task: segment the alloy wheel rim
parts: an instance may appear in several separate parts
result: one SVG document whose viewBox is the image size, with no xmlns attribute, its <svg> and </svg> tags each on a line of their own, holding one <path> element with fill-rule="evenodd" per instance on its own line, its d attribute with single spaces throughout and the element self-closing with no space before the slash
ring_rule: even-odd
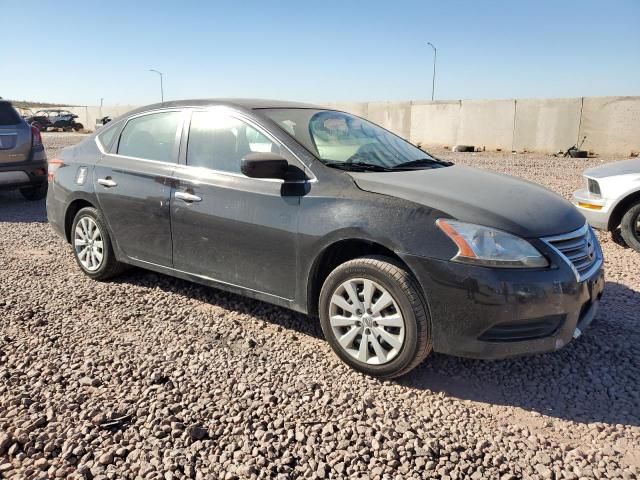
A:
<svg viewBox="0 0 640 480">
<path fill-rule="evenodd" d="M 401 350 L 405 339 L 405 325 L 403 316 L 396 301 L 388 290 L 379 284 L 369 279 L 361 278 L 352 278 L 339 285 L 333 293 L 330 300 L 329 319 L 332 331 L 341 348 L 352 357 L 360 362 L 372 365 L 381 365 L 389 362 L 395 358 Z"/>
<path fill-rule="evenodd" d="M 638 241 L 640 241 L 640 213 L 636 216 L 635 220 L 634 225 L 635 226 L 634 231 L 635 236 Z"/>
<path fill-rule="evenodd" d="M 74 235 L 74 248 L 78 259 L 82 266 L 88 271 L 92 272 L 98 270 L 102 264 L 104 253 L 103 238 L 100 230 L 97 224 L 91 217 L 85 216 L 80 219 L 77 224 Z"/>
</svg>

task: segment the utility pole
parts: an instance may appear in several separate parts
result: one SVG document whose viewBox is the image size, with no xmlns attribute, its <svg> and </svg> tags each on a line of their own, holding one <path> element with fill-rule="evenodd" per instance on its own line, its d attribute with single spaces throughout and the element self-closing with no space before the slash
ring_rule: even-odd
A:
<svg viewBox="0 0 640 480">
<path fill-rule="evenodd" d="M 164 102 L 163 89 L 163 76 L 162 72 L 159 71 L 154 69 L 150 69 L 150 71 L 155 73 L 159 74 L 160 78 L 161 99 L 162 104 Z"/>
<path fill-rule="evenodd" d="M 432 94 L 431 99 L 433 103 L 434 100 L 435 82 L 436 72 L 437 48 L 430 42 L 427 42 L 428 45 L 432 47 L 434 53 L 433 62 L 433 66 L 432 87 Z"/>
</svg>

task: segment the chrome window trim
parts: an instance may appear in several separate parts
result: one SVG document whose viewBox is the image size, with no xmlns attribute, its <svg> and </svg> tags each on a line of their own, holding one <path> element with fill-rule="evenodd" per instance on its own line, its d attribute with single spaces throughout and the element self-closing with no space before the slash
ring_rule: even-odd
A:
<svg viewBox="0 0 640 480">
<path fill-rule="evenodd" d="M 122 134 L 131 120 L 144 116 L 160 113 L 171 112 L 185 113 L 185 109 L 181 107 L 177 107 L 173 108 L 164 108 L 155 110 L 151 110 L 139 113 L 126 118 L 125 122 L 121 129 L 119 136 L 117 138 L 116 153 L 106 152 L 104 153 L 108 155 L 122 158 L 142 161 L 165 165 L 178 165 L 178 159 L 174 162 L 168 162 L 124 155 L 122 155 L 117 152 Z M 183 123 L 184 123 L 184 114 L 179 123 L 176 129 L 176 144 L 179 149 L 179 135 L 181 135 Z M 177 148 L 175 144 L 173 148 Z"/>
<path fill-rule="evenodd" d="M 175 162 L 167 162 L 136 157 L 121 155 L 107 152 L 104 154 L 111 156 L 126 159 L 139 161 L 168 166 L 179 166 L 179 164 Z"/>
<path fill-rule="evenodd" d="M 95 142 L 98 149 L 103 155 L 106 154 L 108 154 L 104 149 L 101 143 L 99 142 L 98 137 L 96 134 L 94 137 L 94 142 Z"/>
<path fill-rule="evenodd" d="M 587 222 L 584 226 L 574 231 L 559 235 L 541 238 L 543 242 L 560 256 L 571 268 L 578 282 L 582 282 L 593 275 L 596 271 L 600 269 L 603 263 L 603 257 L 599 243 L 595 234 Z M 567 240 L 585 236 L 589 232 L 595 243 L 595 251 L 596 259 L 593 265 L 587 271 L 582 274 L 580 274 L 569 258 L 557 248 L 553 244 L 552 242 Z"/>
<path fill-rule="evenodd" d="M 126 118 L 117 139 L 119 145 L 120 137 L 130 120 L 147 115 L 171 111 L 185 112 L 190 114 L 194 111 L 208 111 L 216 109 L 227 110 L 234 116 L 247 123 L 263 134 L 290 153 L 297 162 L 303 167 L 303 171 L 307 172 L 313 177 L 309 179 L 289 181 L 285 183 L 301 184 L 308 183 L 316 183 L 318 180 L 313 172 L 291 149 L 275 138 L 269 131 L 249 117 L 243 112 L 235 108 L 225 105 L 198 106 L 186 105 L 186 106 L 155 109 L 141 112 Z M 96 133 L 94 140 L 99 149 L 102 154 L 125 159 L 152 163 L 161 165 L 181 167 L 187 167 L 192 169 L 199 168 L 205 168 L 210 172 L 221 175 L 266 182 L 283 184 L 286 181 L 279 179 L 269 179 L 251 178 L 239 173 L 218 170 L 205 167 L 195 167 L 184 164 L 180 164 L 179 159 L 175 162 L 167 162 L 137 157 L 122 155 L 116 152 L 106 152 L 98 140 L 98 136 Z M 182 128 L 177 129 L 182 134 Z M 188 134 L 186 141 L 188 146 Z"/>
<path fill-rule="evenodd" d="M 124 125 L 120 124 L 124 121 L 122 120 L 118 120 L 114 122 L 109 122 L 108 126 L 103 126 L 100 130 L 96 131 L 94 136 L 94 140 L 99 150 L 103 154 L 111 154 L 107 152 L 104 146 L 99 139 L 99 136 L 106 131 L 112 128 L 122 130 Z M 112 139 L 112 143 L 116 140 L 115 139 Z M 119 139 L 119 135 L 115 137 Z"/>
<path fill-rule="evenodd" d="M 207 167 L 178 164 L 176 170 L 176 172 L 182 169 L 186 169 L 190 171 L 204 171 L 208 174 L 213 174 L 258 181 L 283 184 L 285 181 L 281 179 L 256 178 L 248 177 L 244 174 L 213 169 Z M 207 185 L 218 186 L 200 179 L 198 181 L 190 180 L 190 182 Z M 286 182 L 288 183 L 305 183 L 305 180 L 299 180 L 297 181 Z"/>
</svg>

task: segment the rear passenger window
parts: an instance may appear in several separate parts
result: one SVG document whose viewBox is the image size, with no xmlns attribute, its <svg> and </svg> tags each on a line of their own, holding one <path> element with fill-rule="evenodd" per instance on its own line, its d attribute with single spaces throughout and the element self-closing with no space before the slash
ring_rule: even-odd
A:
<svg viewBox="0 0 640 480">
<path fill-rule="evenodd" d="M 222 112 L 213 112 L 197 111 L 192 114 L 187 150 L 187 165 L 235 173 L 241 173 L 241 159 L 249 153 L 258 152 L 264 152 L 281 153 L 280 147 L 274 142 L 257 130 L 243 121 Z"/>
<path fill-rule="evenodd" d="M 121 155 L 145 159 L 167 162 L 174 162 L 173 153 L 176 135 L 181 113 L 182 112 L 163 112 L 145 115 L 131 119 L 126 125 L 120 137 L 117 153 Z"/>
<path fill-rule="evenodd" d="M 111 125 L 103 126 L 104 131 L 98 134 L 98 139 L 100 143 L 105 151 L 109 151 L 109 148 L 116 134 L 119 130 L 121 124 L 115 124 Z"/>
</svg>

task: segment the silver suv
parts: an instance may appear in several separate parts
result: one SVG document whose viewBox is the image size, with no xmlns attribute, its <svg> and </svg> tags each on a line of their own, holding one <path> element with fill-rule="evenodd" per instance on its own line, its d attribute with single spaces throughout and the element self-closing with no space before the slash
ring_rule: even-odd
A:
<svg viewBox="0 0 640 480">
<path fill-rule="evenodd" d="M 22 118 L 8 101 L 0 100 L 0 189 L 18 189 L 27 200 L 39 200 L 45 198 L 47 191 L 47 157 L 43 146 L 40 132 L 37 128 L 30 125 Z"/>
</svg>

